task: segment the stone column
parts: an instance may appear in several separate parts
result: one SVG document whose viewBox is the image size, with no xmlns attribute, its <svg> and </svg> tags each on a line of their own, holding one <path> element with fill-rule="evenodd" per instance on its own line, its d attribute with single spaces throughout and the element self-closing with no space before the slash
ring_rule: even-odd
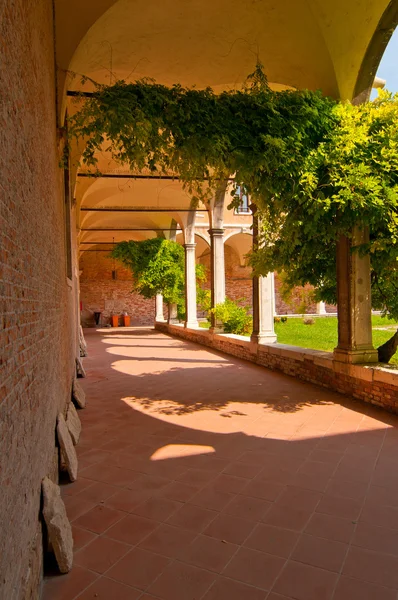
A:
<svg viewBox="0 0 398 600">
<path fill-rule="evenodd" d="M 324 315 L 327 314 L 325 302 L 321 302 L 323 301 L 316 303 L 316 314 L 320 315 Z"/>
<path fill-rule="evenodd" d="M 337 244 L 337 287 L 338 309 L 338 344 L 334 352 L 334 360 L 349 363 L 373 363 L 378 361 L 378 355 L 372 344 L 371 304 L 370 260 L 369 255 L 362 256 L 356 251 L 352 252 L 351 248 L 369 241 L 369 230 L 356 227 L 353 231 L 352 240 L 342 235 Z"/>
<path fill-rule="evenodd" d="M 218 304 L 225 302 L 225 272 L 224 249 L 224 229 L 219 229 L 211 228 L 209 232 L 211 239 L 211 307 L 213 308 Z M 213 314 L 210 331 L 214 333 L 221 332 L 222 330 L 222 325 L 218 322 Z"/>
<path fill-rule="evenodd" d="M 197 314 L 197 305 L 196 282 L 196 264 L 195 253 L 196 243 L 187 243 L 184 245 L 185 251 L 185 304 L 186 308 L 185 327 L 198 327 Z"/>
<path fill-rule="evenodd" d="M 155 321 L 158 322 L 165 322 L 163 311 L 163 295 L 159 293 L 157 293 L 155 299 L 155 311 L 156 309 L 155 316 Z"/>
<path fill-rule="evenodd" d="M 267 277 L 253 277 L 253 330 L 251 336 L 251 341 L 257 343 L 274 343 L 277 339 L 274 328 L 274 306 L 275 302 L 274 289 L 274 273 L 268 273 Z"/>
<path fill-rule="evenodd" d="M 275 304 L 274 281 L 274 273 L 268 273 L 267 277 L 259 276 L 253 276 L 252 285 L 253 330 L 251 336 L 251 341 L 255 343 L 272 343 L 276 342 L 276 337 L 274 329 L 274 308 Z M 252 243 L 254 252 L 258 248 L 259 240 L 258 236 L 259 228 L 259 219 L 256 205 L 252 204 L 250 206 L 253 216 L 253 239 Z"/>
<path fill-rule="evenodd" d="M 169 324 L 173 324 L 178 323 L 177 310 L 177 304 L 173 303 L 169 303 L 168 306 L 168 322 Z"/>
</svg>

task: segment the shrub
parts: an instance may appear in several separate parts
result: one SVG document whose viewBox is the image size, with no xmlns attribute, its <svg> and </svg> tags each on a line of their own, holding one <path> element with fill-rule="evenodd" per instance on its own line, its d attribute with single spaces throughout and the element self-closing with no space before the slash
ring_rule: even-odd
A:
<svg viewBox="0 0 398 600">
<path fill-rule="evenodd" d="M 306 325 L 313 325 L 315 322 L 316 321 L 312 318 L 310 317 L 306 317 L 303 319 L 303 323 Z"/>
<path fill-rule="evenodd" d="M 231 333 L 239 335 L 243 335 L 251 333 L 252 327 L 252 317 L 248 314 L 248 310 L 246 307 L 240 306 L 235 302 L 227 298 L 224 303 L 219 304 L 209 312 L 214 314 L 217 320 L 221 321 L 223 325 L 225 333 Z"/>
<path fill-rule="evenodd" d="M 281 322 L 281 318 L 279 317 L 274 317 L 274 323 L 278 323 Z"/>
<path fill-rule="evenodd" d="M 287 318 L 286 316 L 282 316 L 280 319 L 282 323 L 283 323 L 287 322 Z"/>
</svg>

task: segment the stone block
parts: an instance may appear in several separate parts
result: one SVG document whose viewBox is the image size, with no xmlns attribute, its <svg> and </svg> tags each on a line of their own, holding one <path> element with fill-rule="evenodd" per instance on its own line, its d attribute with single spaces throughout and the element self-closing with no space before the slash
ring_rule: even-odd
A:
<svg viewBox="0 0 398 600">
<path fill-rule="evenodd" d="M 85 378 L 86 377 L 86 373 L 84 368 L 83 365 L 81 358 L 76 358 L 76 373 L 77 377 L 81 378 Z"/>
<path fill-rule="evenodd" d="M 72 387 L 72 398 L 78 408 L 82 409 L 86 407 L 86 398 L 84 390 L 82 388 L 77 380 L 78 379 L 74 379 Z"/>
<path fill-rule="evenodd" d="M 65 464 L 71 481 L 75 481 L 77 477 L 78 464 L 76 452 L 68 429 L 63 415 L 60 413 L 57 419 L 57 435 L 60 447 L 61 448 L 62 460 Z"/>
<path fill-rule="evenodd" d="M 81 423 L 75 407 L 72 401 L 71 403 L 70 401 L 67 412 L 66 423 L 74 445 L 78 444 L 81 432 Z"/>
<path fill-rule="evenodd" d="M 43 515 L 47 528 L 49 539 L 51 543 L 59 569 L 61 573 L 67 573 L 71 570 L 73 561 L 73 540 L 71 527 L 66 512 L 65 506 L 61 498 L 59 486 L 53 483 L 47 476 L 42 482 L 43 504 Z"/>
</svg>

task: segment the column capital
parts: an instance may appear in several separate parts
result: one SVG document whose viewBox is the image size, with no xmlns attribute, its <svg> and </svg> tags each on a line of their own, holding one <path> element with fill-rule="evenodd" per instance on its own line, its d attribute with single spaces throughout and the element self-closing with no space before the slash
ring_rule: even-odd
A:
<svg viewBox="0 0 398 600">
<path fill-rule="evenodd" d="M 186 243 L 185 245 L 184 243 L 184 248 L 188 250 L 191 250 L 195 249 L 197 244 L 195 243 Z"/>
<path fill-rule="evenodd" d="M 225 230 L 220 228 L 212 228 L 208 230 L 208 233 L 213 237 L 222 237 L 224 233 Z"/>
</svg>

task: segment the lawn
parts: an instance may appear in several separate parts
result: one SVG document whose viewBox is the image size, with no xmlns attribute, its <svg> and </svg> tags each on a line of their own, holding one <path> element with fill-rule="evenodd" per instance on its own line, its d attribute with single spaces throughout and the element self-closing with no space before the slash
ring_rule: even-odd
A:
<svg viewBox="0 0 398 600">
<path fill-rule="evenodd" d="M 285 323 L 275 323 L 275 329 L 279 343 L 293 345 L 320 350 L 332 351 L 337 344 L 337 317 L 330 317 L 314 318 L 314 325 L 305 325 L 302 318 L 289 317 Z M 373 338 L 374 347 L 378 347 L 390 338 L 395 333 L 398 323 L 380 316 L 372 316 Z M 398 364 L 398 356 L 397 354 L 391 359 L 391 363 Z"/>
<path fill-rule="evenodd" d="M 275 329 L 279 343 L 314 349 L 328 351 L 333 351 L 337 344 L 337 317 L 324 317 L 314 318 L 314 324 L 310 325 L 304 325 L 302 317 L 288 317 L 286 322 L 275 323 Z M 379 316 L 372 316 L 373 338 L 373 343 L 376 348 L 389 339 L 395 332 L 398 326 L 398 322 Z M 390 361 L 391 364 L 398 364 L 398 352 Z M 208 327 L 207 323 L 201 323 L 201 326 Z"/>
</svg>

